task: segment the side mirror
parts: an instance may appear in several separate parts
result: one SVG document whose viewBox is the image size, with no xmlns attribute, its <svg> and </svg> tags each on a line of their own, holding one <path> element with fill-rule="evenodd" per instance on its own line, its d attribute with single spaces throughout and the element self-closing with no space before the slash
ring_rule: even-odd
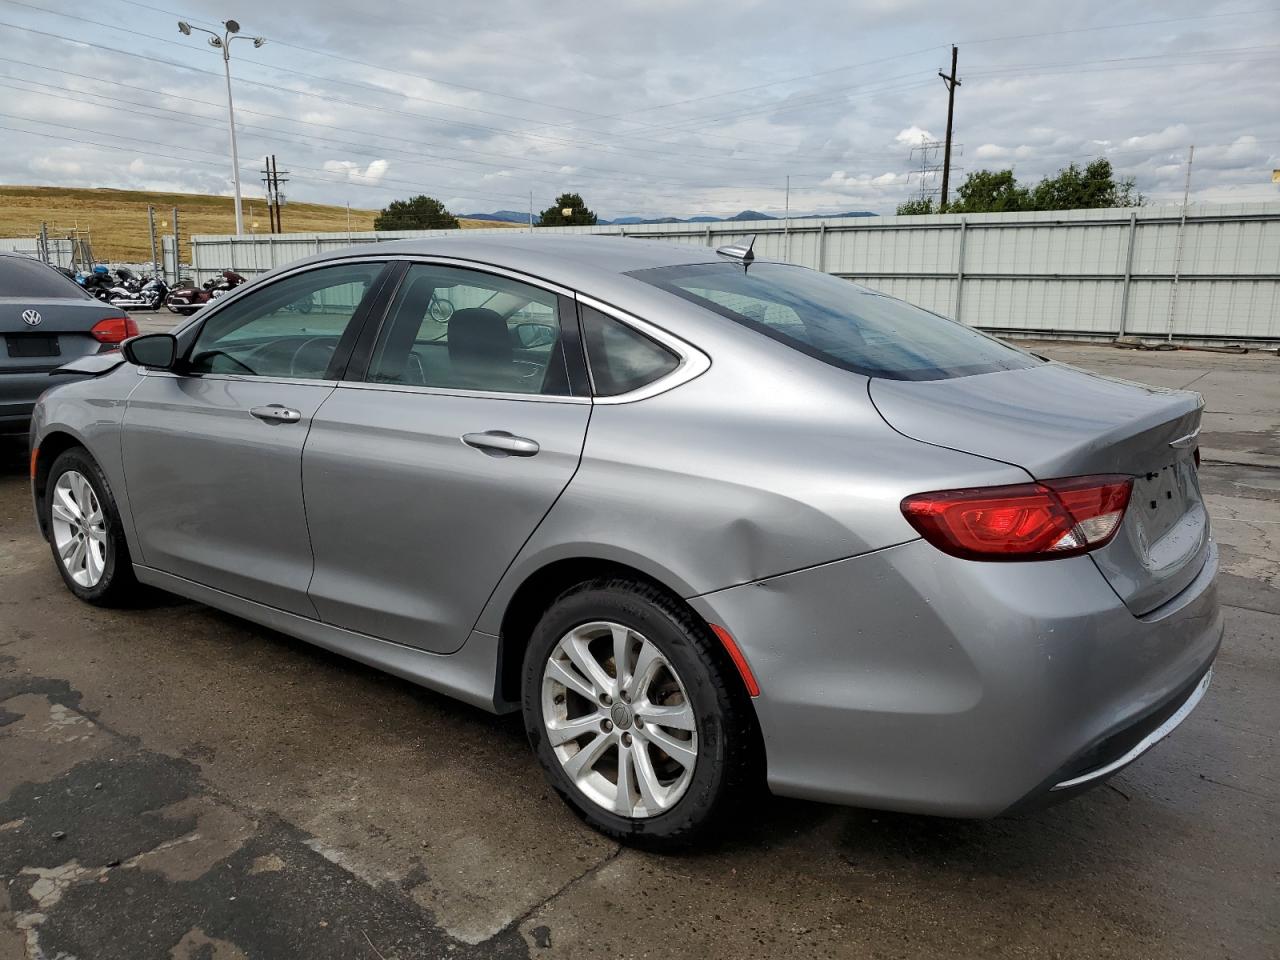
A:
<svg viewBox="0 0 1280 960">
<path fill-rule="evenodd" d="M 172 334 L 159 333 L 135 337 L 124 342 L 121 348 L 124 359 L 133 364 L 159 370 L 170 370 L 175 366 L 177 355 L 177 340 Z"/>
</svg>

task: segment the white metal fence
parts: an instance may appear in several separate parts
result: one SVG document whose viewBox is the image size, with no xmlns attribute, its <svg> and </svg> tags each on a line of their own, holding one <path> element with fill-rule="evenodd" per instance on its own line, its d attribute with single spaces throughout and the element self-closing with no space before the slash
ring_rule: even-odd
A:
<svg viewBox="0 0 1280 960">
<path fill-rule="evenodd" d="M 46 250 L 49 264 L 67 269 L 73 267 L 73 244 L 70 239 L 48 238 Z M 37 259 L 42 259 L 41 240 L 37 237 L 20 237 L 16 238 L 0 238 L 0 251 L 14 252 Z"/>
<path fill-rule="evenodd" d="M 1214 341 L 1280 341 L 1280 203 L 1251 203 L 1050 212 L 649 225 L 542 228 L 537 232 L 615 234 L 716 247 L 757 235 L 755 251 L 763 258 L 786 260 L 852 279 L 984 329 L 1005 333 L 1109 337 L 1122 335 Z M 192 237 L 194 276 L 203 282 L 226 268 L 251 276 L 308 255 L 379 240 L 455 234 L 451 231 L 386 232 Z M 467 231 L 468 236 L 504 231 Z"/>
</svg>

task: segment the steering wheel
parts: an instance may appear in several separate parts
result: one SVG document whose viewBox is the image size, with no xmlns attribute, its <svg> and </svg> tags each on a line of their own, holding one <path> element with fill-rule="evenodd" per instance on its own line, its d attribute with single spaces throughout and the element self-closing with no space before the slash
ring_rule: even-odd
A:
<svg viewBox="0 0 1280 960">
<path fill-rule="evenodd" d="M 327 369 L 328 365 L 336 350 L 336 345 L 327 338 L 323 337 L 313 337 L 304 341 L 294 352 L 290 360 L 290 377 L 299 377 L 299 359 L 305 350 L 314 345 L 319 345 L 324 354 L 322 359 L 323 363 L 319 375 L 315 377 L 307 377 L 314 379 L 322 378 Z M 306 373 L 312 373 L 309 369 Z"/>
</svg>

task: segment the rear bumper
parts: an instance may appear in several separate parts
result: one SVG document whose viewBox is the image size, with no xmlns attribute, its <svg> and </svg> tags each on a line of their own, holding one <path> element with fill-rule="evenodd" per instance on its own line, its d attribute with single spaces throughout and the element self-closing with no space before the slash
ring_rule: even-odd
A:
<svg viewBox="0 0 1280 960">
<path fill-rule="evenodd" d="M 1182 711 L 1215 657 L 1223 630 L 1213 582 L 1217 567 L 1216 545 L 1193 584 L 1146 617 L 1133 617 L 1087 556 L 1042 563 L 984 564 L 947 557 L 921 540 L 868 555 L 702 596 L 691 601 L 701 615 L 733 632 L 761 686 L 756 706 L 766 745 L 769 784 L 776 793 L 827 801 L 947 816 L 986 817 L 1098 783 L 1143 752 L 1191 711 Z"/>
<path fill-rule="evenodd" d="M 7 432 L 24 431 L 29 423 L 35 403 L 39 396 L 55 382 L 48 375 L 52 367 L 31 372 L 12 372 L 0 371 L 0 431 Z"/>
</svg>

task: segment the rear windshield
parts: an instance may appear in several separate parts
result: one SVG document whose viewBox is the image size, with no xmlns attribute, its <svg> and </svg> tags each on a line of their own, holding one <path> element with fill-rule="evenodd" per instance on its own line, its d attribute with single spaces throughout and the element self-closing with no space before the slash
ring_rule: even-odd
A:
<svg viewBox="0 0 1280 960">
<path fill-rule="evenodd" d="M 87 299 L 88 295 L 77 283 L 54 269 L 36 260 L 20 256 L 0 256 L 0 297 L 37 298 L 64 298 Z"/>
<path fill-rule="evenodd" d="M 1034 366 L 1041 362 L 1028 354 L 956 322 L 832 276 L 801 267 L 769 263 L 754 264 L 745 269 L 740 264 L 725 262 L 646 269 L 630 273 L 635 277 L 713 311 L 817 359 L 867 376 L 903 380 L 935 380 Z"/>
</svg>

